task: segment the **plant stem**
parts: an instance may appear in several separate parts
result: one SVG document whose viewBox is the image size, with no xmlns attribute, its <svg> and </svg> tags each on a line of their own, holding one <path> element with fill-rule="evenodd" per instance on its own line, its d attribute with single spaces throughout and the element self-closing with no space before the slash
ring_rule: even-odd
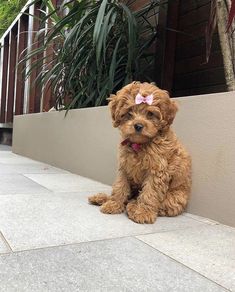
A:
<svg viewBox="0 0 235 292">
<path fill-rule="evenodd" d="M 228 15 L 225 3 L 223 0 L 217 0 L 216 9 L 217 16 L 218 30 L 221 48 L 222 52 L 224 67 L 225 77 L 228 91 L 234 91 L 235 89 L 235 77 L 232 58 L 232 53 L 230 45 L 229 36 L 227 32 L 226 34 L 226 27 L 227 23 L 226 22 Z"/>
</svg>

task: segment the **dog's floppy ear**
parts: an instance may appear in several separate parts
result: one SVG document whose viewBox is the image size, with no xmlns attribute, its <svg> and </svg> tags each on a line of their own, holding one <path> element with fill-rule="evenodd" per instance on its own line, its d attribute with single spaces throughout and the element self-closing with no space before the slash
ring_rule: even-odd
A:
<svg viewBox="0 0 235 292">
<path fill-rule="evenodd" d="M 160 107 L 163 118 L 163 128 L 166 129 L 172 124 L 175 117 L 177 110 L 178 112 L 178 107 L 176 102 L 172 100 L 169 96 L 169 93 L 166 91 L 162 91 L 163 95 L 163 97 L 159 105 Z"/>
<path fill-rule="evenodd" d="M 135 81 L 125 86 L 115 94 L 110 94 L 112 95 L 108 98 L 109 102 L 109 109 L 110 109 L 114 127 L 118 127 L 126 113 L 128 112 L 130 100 L 132 100 L 132 96 L 136 95 L 139 89 L 140 83 L 139 81 Z"/>
<path fill-rule="evenodd" d="M 178 110 L 178 107 L 176 102 L 171 99 L 170 100 L 170 104 L 168 108 L 167 121 L 168 125 L 171 125 L 172 124 L 176 114 Z"/>
<path fill-rule="evenodd" d="M 109 108 L 110 110 L 113 123 L 114 128 L 115 127 L 118 127 L 120 124 L 120 120 L 119 122 L 118 116 L 116 112 L 117 111 L 118 99 L 116 95 L 112 94 L 107 100 L 109 101 Z"/>
</svg>

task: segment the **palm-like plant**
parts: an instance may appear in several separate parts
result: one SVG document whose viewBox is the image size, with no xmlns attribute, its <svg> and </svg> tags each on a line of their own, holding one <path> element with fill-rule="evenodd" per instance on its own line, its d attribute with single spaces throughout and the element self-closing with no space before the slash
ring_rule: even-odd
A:
<svg viewBox="0 0 235 292">
<path fill-rule="evenodd" d="M 63 105 L 68 109 L 72 108 L 105 105 L 108 95 L 135 79 L 151 80 L 151 68 L 153 64 L 153 54 L 151 50 L 156 37 L 156 23 L 159 1 L 146 1 L 146 4 L 137 10 L 131 8 L 135 1 L 103 0 L 99 1 L 89 0 L 72 0 L 58 8 L 54 8 L 50 0 L 42 0 L 50 12 L 41 20 L 52 28 L 46 30 L 42 29 L 38 35 L 43 32 L 45 42 L 38 48 L 30 51 L 24 59 L 26 61 L 44 52 L 53 51 L 53 58 L 48 54 L 34 64 L 27 70 L 27 77 L 36 67 L 41 66 L 40 74 L 37 79 L 44 86 L 49 83 L 53 90 L 57 107 Z"/>
</svg>

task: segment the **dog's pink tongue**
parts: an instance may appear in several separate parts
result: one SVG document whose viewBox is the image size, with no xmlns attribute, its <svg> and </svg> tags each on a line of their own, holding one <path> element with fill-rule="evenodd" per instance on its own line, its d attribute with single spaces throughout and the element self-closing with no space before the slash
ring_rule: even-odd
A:
<svg viewBox="0 0 235 292">
<path fill-rule="evenodd" d="M 132 144 L 131 145 L 132 149 L 137 152 L 138 151 L 140 150 L 141 146 L 140 144 L 134 143 Z"/>
</svg>

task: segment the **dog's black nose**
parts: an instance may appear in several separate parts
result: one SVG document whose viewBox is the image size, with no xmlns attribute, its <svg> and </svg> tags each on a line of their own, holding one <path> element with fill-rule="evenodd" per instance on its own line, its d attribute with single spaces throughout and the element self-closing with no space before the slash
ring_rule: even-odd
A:
<svg viewBox="0 0 235 292">
<path fill-rule="evenodd" d="M 135 124 L 134 127 L 137 132 L 140 132 L 143 128 L 144 126 L 142 124 L 138 123 L 139 124 Z"/>
</svg>

